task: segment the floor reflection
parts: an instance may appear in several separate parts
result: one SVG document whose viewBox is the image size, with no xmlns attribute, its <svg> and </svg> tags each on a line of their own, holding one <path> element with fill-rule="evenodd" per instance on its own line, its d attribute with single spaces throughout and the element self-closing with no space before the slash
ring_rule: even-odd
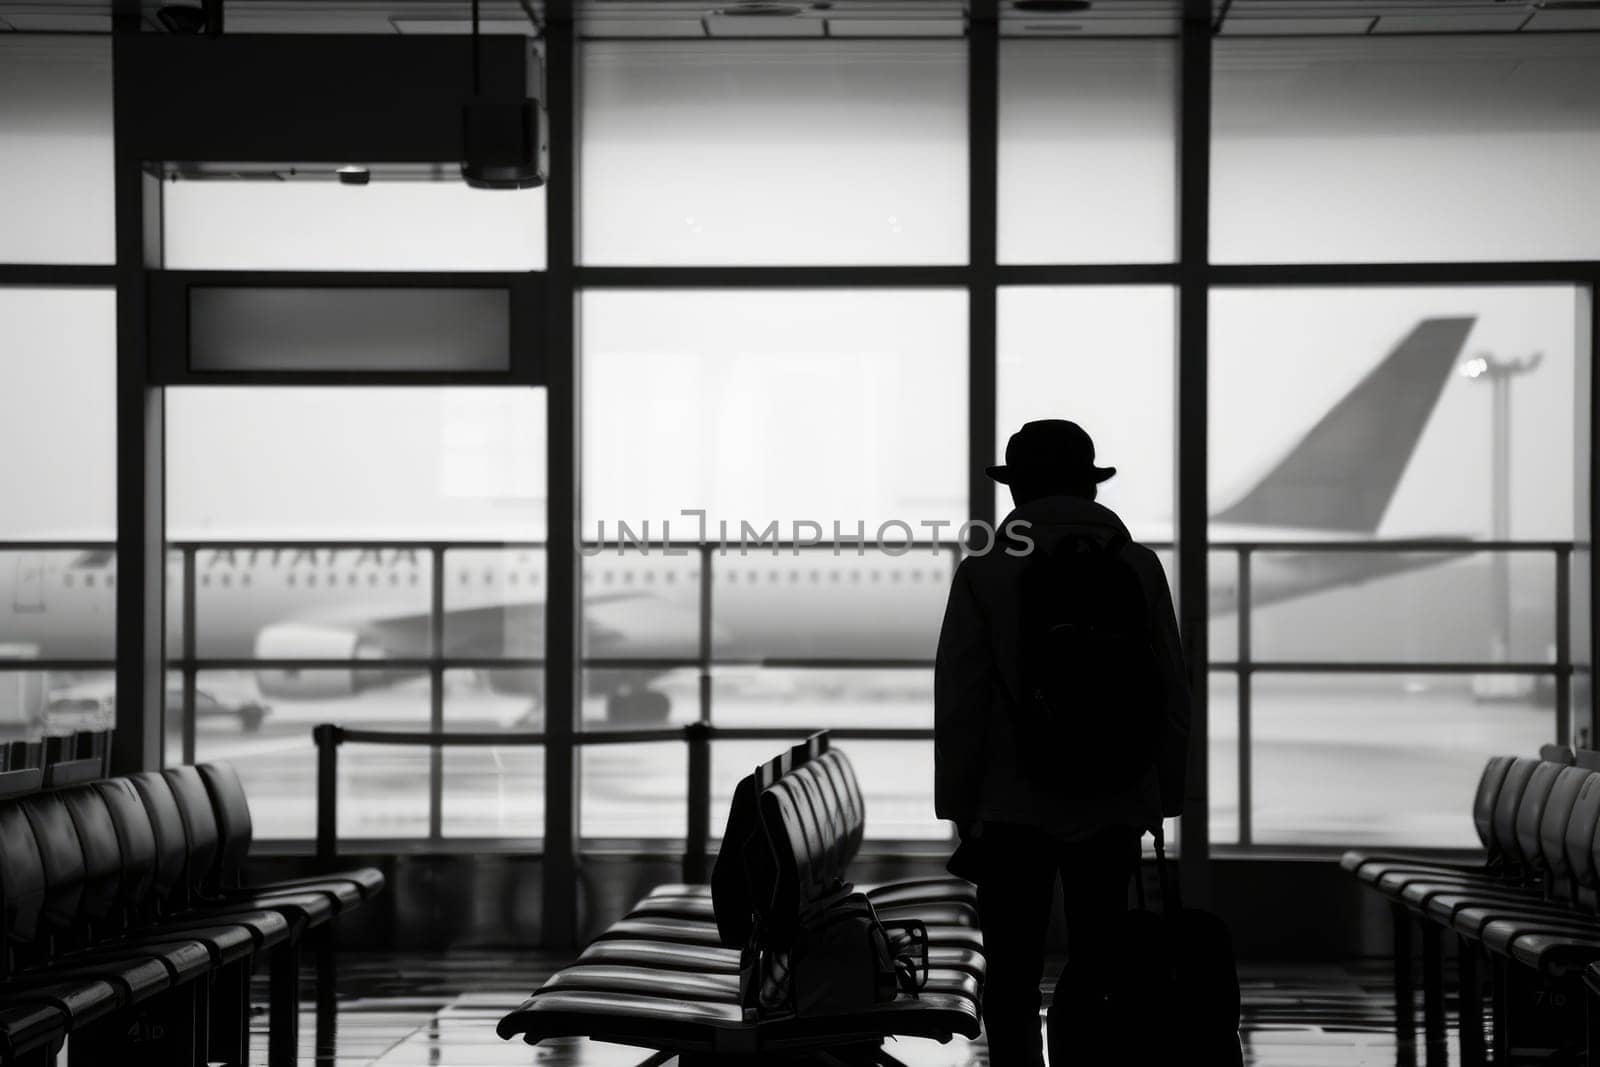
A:
<svg viewBox="0 0 1600 1067">
<path fill-rule="evenodd" d="M 496 1021 L 565 961 L 561 955 L 536 952 L 509 953 L 457 952 L 441 954 L 346 953 L 339 960 L 336 997 L 317 1008 L 315 968 L 309 965 L 303 981 L 308 997 L 302 1013 L 299 1048 L 302 1067 L 527 1067 L 633 1067 L 647 1057 L 642 1050 L 587 1041 L 548 1042 L 536 1048 L 496 1038 Z M 1384 966 L 1242 965 L 1246 1063 L 1258 1067 L 1327 1067 L 1456 1062 L 1455 1052 L 1435 1058 L 1398 1050 L 1390 1031 L 1390 994 Z M 909 1067 L 988 1067 L 985 1044 L 958 1038 L 946 1045 L 910 1040 L 896 1042 L 890 1051 Z M 267 1065 L 265 986 L 256 988 L 256 1015 L 251 1044 L 251 1065 Z"/>
</svg>

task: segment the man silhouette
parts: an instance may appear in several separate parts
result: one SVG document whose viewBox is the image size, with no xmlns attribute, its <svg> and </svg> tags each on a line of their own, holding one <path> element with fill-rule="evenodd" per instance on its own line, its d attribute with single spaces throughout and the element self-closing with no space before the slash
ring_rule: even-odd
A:
<svg viewBox="0 0 1600 1067">
<path fill-rule="evenodd" d="M 1056 879 L 1062 883 L 1069 960 L 1054 993 L 1049 1029 L 1052 1066 L 1088 1061 L 1102 1052 L 1097 1031 L 1115 957 L 1114 932 L 1139 860 L 1141 834 L 1181 808 L 1189 722 L 1189 697 L 1171 596 L 1157 556 L 1131 540 L 1120 518 L 1095 500 L 1098 485 L 1116 472 L 1096 465 L 1091 437 L 1072 421 L 1030 421 L 1008 440 L 1005 465 L 988 467 L 989 476 L 1011 488 L 1016 507 L 1001 524 L 1002 539 L 989 553 L 968 555 L 955 572 L 937 651 L 935 689 L 936 813 L 955 822 L 962 841 L 950 869 L 976 882 L 988 967 L 982 1004 L 992 1067 L 1043 1064 L 1039 1020 L 1045 942 Z M 1116 607 L 1132 624 L 1141 656 L 1130 683 L 1110 698 L 1086 680 L 1075 703 L 1095 705 L 1089 737 L 1117 737 L 1115 727 L 1142 715 L 1152 729 L 1128 736 L 1148 737 L 1148 752 L 1073 750 L 1108 746 L 1059 741 L 1073 732 L 1038 732 L 1029 720 L 1048 684 L 1033 680 L 1072 657 L 1038 652 L 1032 637 L 1039 600 L 1072 600 L 1072 588 L 1093 589 L 1096 597 L 1139 603 L 1068 605 L 1091 612 Z M 1122 585 L 1084 578 L 1043 589 L 1036 556 L 1055 561 L 1063 548 L 1092 554 L 1091 565 L 1118 572 Z M 1078 657 L 1076 671 L 1093 674 L 1095 665 Z"/>
</svg>

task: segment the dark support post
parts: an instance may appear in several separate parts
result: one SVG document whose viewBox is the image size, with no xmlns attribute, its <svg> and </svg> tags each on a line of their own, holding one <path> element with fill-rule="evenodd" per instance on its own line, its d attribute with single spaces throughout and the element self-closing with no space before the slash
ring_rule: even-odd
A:
<svg viewBox="0 0 1600 1067">
<path fill-rule="evenodd" d="M 971 11 L 968 69 L 969 146 L 969 255 L 971 268 L 969 289 L 968 430 L 968 514 L 972 521 L 994 524 L 996 487 L 984 470 L 992 462 L 997 438 L 997 210 L 999 46 L 997 0 L 973 0 Z"/>
<path fill-rule="evenodd" d="M 1576 539 L 1584 555 L 1584 569 L 1587 581 L 1588 647 L 1582 650 L 1587 671 L 1583 691 L 1588 708 L 1587 727 L 1587 745 L 1600 748 L 1600 699 L 1596 693 L 1596 673 L 1600 668 L 1600 627 L 1595 612 L 1600 609 L 1600 567 L 1596 566 L 1593 549 L 1594 532 L 1600 519 L 1600 469 L 1597 465 L 1597 420 L 1600 416 L 1600 376 L 1595 367 L 1596 349 L 1600 344 L 1600 279 L 1593 279 L 1585 291 L 1588 313 L 1579 325 L 1585 343 L 1580 346 L 1577 359 L 1585 383 L 1582 426 L 1587 437 L 1579 451 L 1579 459 L 1588 466 L 1581 483 L 1583 490 L 1583 506 L 1578 510 L 1581 526 Z"/>
<path fill-rule="evenodd" d="M 274 949 L 270 958 L 268 1061 L 269 1067 L 294 1067 L 298 1064 L 299 982 L 300 951 L 298 941 L 285 941 Z"/>
<path fill-rule="evenodd" d="M 1556 616 L 1555 623 L 1556 667 L 1555 702 L 1557 722 L 1555 742 L 1560 745 L 1570 745 L 1572 741 L 1572 708 L 1571 589 L 1571 547 L 1564 545 L 1556 549 Z"/>
<path fill-rule="evenodd" d="M 570 0 L 560 0 L 547 5 L 546 66 L 550 144 L 547 192 L 547 292 L 545 326 L 545 358 L 548 371 L 548 582 L 545 633 L 546 680 L 545 825 L 542 876 L 544 945 L 551 948 L 573 948 L 578 942 L 577 843 L 578 766 L 573 743 L 581 695 L 580 638 L 582 634 L 579 529 L 579 368 L 575 327 L 576 191 L 575 68 L 576 35 Z"/>
<path fill-rule="evenodd" d="M 1481 977 L 1479 971 L 1479 948 L 1463 937 L 1458 939 L 1459 979 L 1459 1027 L 1460 1061 L 1464 1067 L 1484 1067 L 1487 1054 L 1484 1038 L 1484 1003 Z"/>
<path fill-rule="evenodd" d="M 1433 922 L 1423 922 L 1421 943 L 1423 980 L 1424 1018 L 1424 1039 L 1430 1047 L 1442 1048 L 1446 1039 L 1442 957 L 1442 928 Z"/>
<path fill-rule="evenodd" d="M 1412 970 L 1412 920 L 1405 905 L 1396 903 L 1391 905 L 1393 933 L 1394 998 L 1396 1037 L 1401 1044 L 1411 1044 L 1415 1042 L 1414 990 Z"/>
<path fill-rule="evenodd" d="M 123 70 L 122 44 L 141 29 L 139 5 L 131 0 L 118 0 L 113 9 L 113 101 L 117 346 L 116 401 L 117 470 L 116 727 L 112 747 L 112 770 L 119 775 L 162 766 L 163 736 L 164 605 L 163 392 L 148 385 L 146 288 L 147 269 L 161 264 L 161 182 L 143 171 L 143 161 L 132 153 L 130 131 L 137 119 L 115 81 Z"/>
<path fill-rule="evenodd" d="M 1181 53 L 1179 167 L 1179 265 L 1176 396 L 1177 429 L 1176 569 L 1180 633 L 1190 676 L 1191 710 L 1190 754 L 1181 838 L 1180 866 L 1187 900 L 1204 907 L 1210 898 L 1209 856 L 1208 717 L 1209 672 L 1208 503 L 1208 236 L 1212 30 L 1210 0 L 1185 0 Z"/>
<path fill-rule="evenodd" d="M 1252 600 L 1252 556 L 1250 548 L 1240 548 L 1237 557 L 1237 630 L 1239 670 L 1237 676 L 1237 745 L 1238 843 L 1242 846 L 1251 845 L 1253 836 L 1253 776 L 1251 743 L 1253 674 L 1251 644 Z"/>
<path fill-rule="evenodd" d="M 318 757 L 317 795 L 316 854 L 319 866 L 327 870 L 337 859 L 338 845 L 337 792 L 339 727 L 331 724 L 321 724 L 314 728 L 313 735 Z"/>
<path fill-rule="evenodd" d="M 710 830 L 711 782 L 711 744 L 712 728 L 707 722 L 688 723 L 684 728 L 688 758 L 688 820 L 682 880 L 689 883 L 700 883 L 708 880 L 707 868 Z"/>
<path fill-rule="evenodd" d="M 182 656 L 184 663 L 182 674 L 183 707 L 182 738 L 182 760 L 185 765 L 194 765 L 195 759 L 197 669 L 194 665 L 196 647 L 197 587 L 197 549 L 188 546 L 182 553 Z"/>
<path fill-rule="evenodd" d="M 430 701 L 430 732 L 437 735 L 444 731 L 444 681 L 442 661 L 445 653 L 444 617 L 445 550 L 443 546 L 434 546 L 430 554 L 431 567 L 429 681 Z M 442 837 L 443 766 L 443 746 L 430 746 L 429 751 L 429 839 L 437 841 Z"/>
</svg>

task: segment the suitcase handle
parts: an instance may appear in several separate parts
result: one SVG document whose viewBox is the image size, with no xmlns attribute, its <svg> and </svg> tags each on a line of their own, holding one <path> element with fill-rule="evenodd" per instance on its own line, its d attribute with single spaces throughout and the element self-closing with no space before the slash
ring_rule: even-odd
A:
<svg viewBox="0 0 1600 1067">
<path fill-rule="evenodd" d="M 1176 915 L 1183 907 L 1181 891 L 1181 874 L 1171 870 L 1165 852 L 1164 827 L 1159 823 L 1147 832 L 1153 837 L 1163 916 Z M 1136 865 L 1134 880 L 1140 910 L 1148 910 L 1142 875 Z"/>
</svg>

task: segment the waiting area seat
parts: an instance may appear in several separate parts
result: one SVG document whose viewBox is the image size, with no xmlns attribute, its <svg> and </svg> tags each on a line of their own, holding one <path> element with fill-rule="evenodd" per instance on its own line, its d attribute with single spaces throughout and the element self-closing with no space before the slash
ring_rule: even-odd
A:
<svg viewBox="0 0 1600 1067">
<path fill-rule="evenodd" d="M 1600 962 L 1600 780 L 1591 758 L 1575 759 L 1572 752 L 1547 745 L 1538 758 L 1497 756 L 1487 762 L 1473 798 L 1474 819 L 1484 851 L 1480 863 L 1445 863 L 1422 856 L 1373 856 L 1351 851 L 1341 864 L 1388 901 L 1394 918 L 1397 1031 L 1402 1040 L 1415 1039 L 1412 978 L 1413 929 L 1421 927 L 1425 1039 L 1435 1046 L 1444 1043 L 1443 937 L 1454 938 L 1459 957 L 1461 1060 L 1466 1064 L 1486 1063 L 1485 1007 L 1490 1017 L 1495 1062 L 1534 1058 L 1571 1061 L 1584 1046 L 1585 969 Z"/>
<path fill-rule="evenodd" d="M 247 800 L 235 772 L 222 763 L 102 780 L 0 802 L 0 912 L 5 917 L 0 955 L 0 1064 L 52 1064 L 69 1034 L 72 1064 L 199 1064 L 217 1060 L 241 1064 L 248 1059 L 249 979 L 260 961 L 272 961 L 270 1062 L 285 1065 L 296 1060 L 299 952 L 304 936 L 383 889 L 381 872 L 353 871 L 286 884 L 244 885 L 240 873 L 252 839 Z"/>
<path fill-rule="evenodd" d="M 864 835 L 865 807 L 850 761 L 820 734 L 763 765 L 736 788 L 711 886 L 673 884 L 653 890 L 498 1025 L 501 1038 L 521 1037 L 530 1044 L 557 1038 L 582 1037 L 657 1050 L 689 1062 L 815 1051 L 846 1062 L 894 1062 L 879 1048 L 886 1037 L 922 1037 L 946 1042 L 955 1034 L 977 1037 L 985 963 L 971 885 L 954 878 L 923 878 L 871 887 L 868 893 L 883 920 L 917 920 L 928 931 L 928 974 L 922 989 L 852 1011 L 798 1018 L 787 1008 L 764 1007 L 758 992 L 764 956 L 791 934 L 803 907 L 843 884 Z"/>
</svg>

